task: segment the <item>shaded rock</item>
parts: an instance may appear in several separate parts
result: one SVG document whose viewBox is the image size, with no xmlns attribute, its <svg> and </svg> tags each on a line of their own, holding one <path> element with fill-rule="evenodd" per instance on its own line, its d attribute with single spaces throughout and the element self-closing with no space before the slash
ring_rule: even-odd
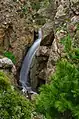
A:
<svg viewBox="0 0 79 119">
<path fill-rule="evenodd" d="M 37 57 L 42 56 L 47 56 L 48 58 L 49 54 L 49 48 L 46 46 L 40 46 L 36 54 Z"/>
<path fill-rule="evenodd" d="M 46 82 L 49 82 L 49 79 L 51 76 L 52 75 L 55 73 L 56 67 L 56 63 L 60 57 L 60 51 L 58 47 L 58 44 L 55 38 L 54 41 L 52 44 L 50 52 L 49 57 L 47 64 L 46 75 Z"/>
<path fill-rule="evenodd" d="M 54 36 L 53 26 L 53 22 L 50 21 L 48 22 L 42 27 L 43 35 L 43 40 L 42 40 L 40 45 L 43 46 L 51 46 L 52 42 L 53 42 Z"/>
<path fill-rule="evenodd" d="M 46 80 L 46 70 L 44 69 L 42 70 L 41 70 L 38 76 L 38 77 L 41 81 L 42 78 L 42 80 Z"/>
</svg>

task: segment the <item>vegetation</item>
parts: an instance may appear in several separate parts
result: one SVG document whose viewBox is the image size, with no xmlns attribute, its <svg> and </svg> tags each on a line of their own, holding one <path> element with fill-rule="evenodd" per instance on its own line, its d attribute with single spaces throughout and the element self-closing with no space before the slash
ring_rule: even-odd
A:
<svg viewBox="0 0 79 119">
<path fill-rule="evenodd" d="M 0 72 L 0 90 L 1 88 L 0 93 L 0 119 L 31 119 L 31 115 L 33 107 L 32 106 L 31 102 L 30 102 L 21 94 L 11 88 L 12 87 L 8 78 L 3 72 Z"/>
<path fill-rule="evenodd" d="M 65 56 L 58 61 L 55 74 L 51 77 L 51 81 L 50 84 L 47 84 L 41 87 L 40 89 L 40 93 L 37 98 L 36 100 L 36 104 L 35 111 L 31 102 L 28 101 L 25 97 L 15 90 L 12 89 L 12 84 L 11 86 L 10 79 L 2 72 L 0 72 L 0 110 L 1 108 L 0 114 L 0 118 L 3 119 L 31 119 L 31 113 L 32 115 L 34 110 L 36 113 L 37 114 L 43 114 L 46 119 L 79 119 L 79 48 L 75 47 L 69 34 L 63 39 L 61 39 L 61 41 L 62 45 L 63 43 Z M 12 53 L 7 52 L 6 51 L 4 55 L 13 60 L 14 60 L 14 57 Z"/>
<path fill-rule="evenodd" d="M 1 60 L 4 56 L 12 60 L 14 64 L 16 63 L 16 59 L 14 55 L 11 51 L 15 50 L 16 54 L 16 57 L 20 58 L 17 62 L 19 63 L 16 65 L 17 73 L 19 72 L 21 63 L 22 63 L 21 60 L 20 55 L 23 56 L 22 52 L 23 52 L 25 48 L 34 39 L 30 40 L 30 39 L 33 35 L 34 28 L 36 31 L 38 27 L 42 27 L 44 32 L 43 34 L 46 38 L 48 41 L 46 46 L 43 44 L 42 48 L 43 46 L 46 47 L 48 58 L 49 58 L 47 62 L 45 67 L 38 68 L 41 62 L 37 61 L 37 66 L 36 66 L 31 69 L 37 70 L 35 69 L 40 68 L 35 72 L 36 77 L 39 77 L 39 81 L 35 84 L 38 84 L 41 80 L 39 76 L 38 75 L 42 68 L 45 72 L 46 68 L 46 67 L 52 64 L 53 64 L 55 68 L 55 63 L 56 65 L 56 72 L 51 76 L 51 80 L 49 84 L 44 85 L 40 88 L 40 92 L 41 93 L 36 96 L 32 95 L 31 98 L 32 98 L 32 102 L 26 99 L 20 92 L 15 89 L 11 82 L 12 82 L 9 78 L 7 74 L 12 75 L 13 79 L 14 77 L 15 71 L 14 70 L 6 66 L 5 63 L 0 64 L 0 115 L 0 119 L 79 119 L 79 48 L 76 46 L 79 46 L 79 41 L 78 43 L 79 37 L 79 20 L 78 16 L 79 12 L 78 7 L 78 0 L 69 1 L 59 0 L 14 0 L 12 1 L 7 0 L 2 1 L 2 0 L 0 2 L 1 9 L 0 7 L 0 16 L 1 14 L 0 22 L 1 20 L 0 27 L 0 56 Z M 56 47 L 51 50 L 51 39 L 54 44 L 53 40 L 55 39 L 57 43 L 52 46 L 58 45 L 57 46 L 57 51 L 58 57 L 55 57 L 56 54 L 54 54 L 55 59 L 54 64 L 52 59 L 48 53 L 50 49 L 50 51 L 54 52 L 54 49 L 56 50 Z M 62 37 L 67 34 L 69 34 L 67 36 L 62 39 L 61 40 L 62 47 L 58 42 L 59 42 L 59 38 Z M 57 64 L 55 62 L 59 56 L 62 56 L 57 63 Z M 53 38 L 50 33 L 51 31 L 53 32 L 54 30 L 54 34 Z M 21 52 L 17 57 L 19 50 Z M 62 50 L 64 46 L 64 50 L 62 54 L 62 51 Z M 45 59 L 45 55 L 44 54 L 43 59 Z M 39 60 L 37 55 L 36 59 Z M 5 70 L 7 73 L 2 72 Z M 7 50 L 8 48 L 8 51 L 4 51 L 5 49 Z M 18 74 L 16 76 L 17 79 L 18 77 Z M 29 97 L 30 99 L 30 95 L 28 93 Z M 14 81 L 15 84 L 17 82 L 15 81 Z M 71 37 L 72 35 L 73 39 Z"/>
<path fill-rule="evenodd" d="M 79 71 L 78 64 L 79 54 L 79 50 L 78 48 L 74 48 L 72 45 L 71 39 L 69 35 L 64 38 L 66 39 L 62 39 L 62 44 L 63 42 L 66 54 L 66 58 L 62 58 L 60 59 L 62 60 L 58 61 L 56 71 L 54 75 L 54 76 L 51 77 L 51 83 L 45 85 L 40 88 L 40 94 L 37 99 L 36 104 L 36 108 L 37 112 L 44 114 L 47 119 L 71 119 L 71 118 L 75 119 L 79 119 Z"/>
<path fill-rule="evenodd" d="M 15 65 L 16 61 L 15 57 L 12 52 L 5 51 L 4 53 L 4 57 L 5 56 L 12 60 Z"/>
<path fill-rule="evenodd" d="M 3 73 L 5 72 L 0 71 L 0 90 L 7 90 L 11 88 L 11 84 L 9 78 L 6 76 L 7 75 Z"/>
<path fill-rule="evenodd" d="M 64 46 L 64 51 L 66 54 L 66 58 L 67 58 L 69 62 L 74 63 L 78 65 L 79 57 L 79 48 L 75 47 L 74 46 L 74 45 L 71 38 L 69 34 L 65 37 L 65 38 L 61 40 L 61 42 Z"/>
<path fill-rule="evenodd" d="M 27 100 L 21 95 L 15 91 L 3 91 L 5 92 L 1 92 L 0 97 L 0 118 L 3 119 L 31 119 L 32 107 L 31 103 Z"/>
</svg>

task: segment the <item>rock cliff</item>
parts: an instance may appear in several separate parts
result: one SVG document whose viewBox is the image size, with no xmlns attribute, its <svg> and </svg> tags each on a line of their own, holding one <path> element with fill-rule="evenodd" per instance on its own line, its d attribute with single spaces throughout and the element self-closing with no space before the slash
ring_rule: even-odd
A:
<svg viewBox="0 0 79 119">
<path fill-rule="evenodd" d="M 42 13 L 43 16 L 47 16 L 47 22 L 42 26 L 43 32 L 43 39 L 34 59 L 30 72 L 31 81 L 33 88 L 37 88 L 36 89 L 42 84 L 45 84 L 46 82 L 50 82 L 50 77 L 55 71 L 56 64 L 60 57 L 65 57 L 64 48 L 64 46 L 60 43 L 63 38 L 68 35 L 70 35 L 72 39 L 74 47 L 79 46 L 79 42 L 78 44 L 79 38 L 79 5 L 79 0 L 50 0 L 50 4 L 49 5 L 45 11 L 45 12 L 40 10 L 42 12 L 39 12 L 40 14 Z M 46 14 L 44 13 L 46 12 Z"/>
<path fill-rule="evenodd" d="M 49 78 L 55 71 L 56 62 L 58 61 L 60 57 L 65 57 L 65 54 L 63 50 L 63 45 L 61 45 L 60 40 L 69 34 L 71 36 L 73 43 L 74 47 L 79 46 L 79 0 L 34 0 L 36 1 L 30 0 L 4 0 L 0 0 L 0 54 L 3 55 L 5 51 L 12 52 L 16 59 L 16 66 L 18 70 L 21 66 L 22 61 L 29 47 L 31 46 L 35 39 L 33 38 L 36 38 L 35 33 L 36 30 L 37 32 L 37 28 L 42 27 L 43 34 L 43 38 L 39 48 L 34 58 L 31 66 L 30 73 L 31 84 L 34 89 L 37 89 L 40 85 L 50 81 Z"/>
</svg>

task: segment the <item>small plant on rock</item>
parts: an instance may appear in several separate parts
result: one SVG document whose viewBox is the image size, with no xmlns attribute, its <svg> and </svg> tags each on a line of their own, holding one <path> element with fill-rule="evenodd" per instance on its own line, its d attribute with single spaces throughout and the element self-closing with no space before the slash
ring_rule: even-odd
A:
<svg viewBox="0 0 79 119">
<path fill-rule="evenodd" d="M 5 51 L 4 53 L 4 57 L 5 56 L 12 60 L 14 64 L 16 63 L 16 59 L 12 52 Z"/>
</svg>

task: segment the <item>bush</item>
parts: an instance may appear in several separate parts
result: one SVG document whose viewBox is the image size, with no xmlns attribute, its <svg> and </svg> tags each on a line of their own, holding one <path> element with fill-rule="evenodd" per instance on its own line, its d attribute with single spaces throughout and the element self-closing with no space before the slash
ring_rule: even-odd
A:
<svg viewBox="0 0 79 119">
<path fill-rule="evenodd" d="M 47 119 L 79 119 L 79 48 L 74 48 L 72 45 L 72 40 L 69 35 L 65 37 L 64 40 L 61 41 L 64 46 L 64 51 L 66 54 L 66 58 L 61 58 L 59 62 L 57 64 L 56 70 L 55 74 L 51 77 L 51 83 L 45 85 L 40 88 L 40 94 L 37 99 L 36 102 L 36 109 L 38 113 L 44 114 Z"/>
<path fill-rule="evenodd" d="M 14 64 L 16 63 L 16 61 L 15 57 L 12 52 L 10 52 L 6 51 L 5 53 L 4 51 L 4 56 L 9 57 L 7 58 L 11 59 Z"/>
<path fill-rule="evenodd" d="M 61 42 L 64 46 L 64 51 L 66 54 L 67 60 L 68 58 L 70 62 L 74 63 L 74 62 L 78 64 L 79 60 L 79 48 L 78 47 L 74 47 L 74 43 L 72 43 L 72 40 L 69 34 L 65 37 L 64 38 L 63 40 L 62 38 L 60 44 Z"/>
<path fill-rule="evenodd" d="M 5 92 L 1 92 L 0 95 L 0 119 L 31 119 L 32 107 L 31 103 L 26 99 L 24 98 L 26 97 L 24 97 L 15 91 L 3 91 Z"/>
<path fill-rule="evenodd" d="M 52 119 L 53 116 L 53 119 L 70 119 L 72 117 L 76 118 L 74 119 L 79 119 L 79 72 L 76 68 L 75 66 L 64 60 L 63 60 L 58 63 L 57 68 L 55 75 L 51 78 L 52 80 L 51 84 L 50 85 L 48 84 L 44 86 L 40 89 L 41 92 L 36 103 L 36 105 L 38 112 L 43 113 L 47 118 L 48 119 L 49 119 L 50 116 L 50 119 Z"/>
<path fill-rule="evenodd" d="M 33 110 L 32 106 L 31 102 L 30 102 L 22 95 L 18 92 L 12 89 L 11 87 L 12 87 L 9 79 L 4 72 L 0 72 L 0 119 L 31 119 L 32 108 Z"/>
</svg>

